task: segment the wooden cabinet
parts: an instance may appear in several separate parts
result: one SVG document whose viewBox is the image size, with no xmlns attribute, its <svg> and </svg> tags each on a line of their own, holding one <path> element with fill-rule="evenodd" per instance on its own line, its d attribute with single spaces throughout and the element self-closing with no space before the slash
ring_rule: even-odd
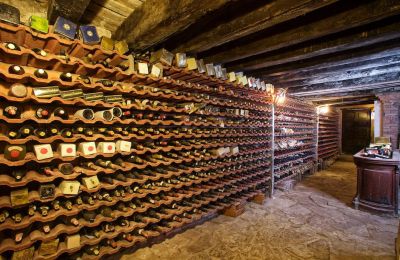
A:
<svg viewBox="0 0 400 260">
<path fill-rule="evenodd" d="M 392 159 L 383 159 L 363 157 L 360 152 L 354 155 L 354 161 L 357 166 L 357 193 L 353 202 L 356 208 L 360 207 L 372 210 L 384 212 L 392 212 L 397 215 L 398 211 L 398 195 L 399 175 L 400 155 L 398 151 L 395 151 Z"/>
</svg>

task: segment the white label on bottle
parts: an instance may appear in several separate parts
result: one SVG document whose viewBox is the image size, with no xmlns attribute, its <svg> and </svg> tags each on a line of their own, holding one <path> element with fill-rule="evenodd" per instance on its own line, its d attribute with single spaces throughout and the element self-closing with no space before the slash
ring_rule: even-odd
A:
<svg viewBox="0 0 400 260">
<path fill-rule="evenodd" d="M 51 158 L 53 157 L 53 153 L 52 148 L 50 144 L 43 144 L 39 145 L 34 145 L 34 151 L 36 156 L 38 160 L 42 160 L 46 159 Z"/>
<path fill-rule="evenodd" d="M 85 155 L 89 155 L 96 154 L 97 152 L 95 142 L 83 142 L 79 144 L 78 150 Z"/>
<path fill-rule="evenodd" d="M 75 157 L 76 155 L 76 145 L 74 144 L 61 143 L 59 146 L 59 151 L 61 156 L 64 157 Z"/>
<path fill-rule="evenodd" d="M 122 140 L 118 140 L 116 143 L 116 150 L 119 152 L 130 152 L 131 148 L 131 142 Z"/>
</svg>

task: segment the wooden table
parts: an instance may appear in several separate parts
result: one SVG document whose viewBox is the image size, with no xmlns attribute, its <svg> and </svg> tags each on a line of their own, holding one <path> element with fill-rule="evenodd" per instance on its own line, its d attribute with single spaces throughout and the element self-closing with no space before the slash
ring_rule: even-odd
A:
<svg viewBox="0 0 400 260">
<path fill-rule="evenodd" d="M 355 164 L 357 165 L 357 193 L 353 201 L 356 209 L 360 207 L 367 209 L 381 212 L 398 214 L 398 193 L 399 177 L 400 155 L 399 151 L 393 151 L 393 159 L 385 159 L 365 157 L 361 155 L 363 152 L 362 150 L 353 156 Z"/>
</svg>

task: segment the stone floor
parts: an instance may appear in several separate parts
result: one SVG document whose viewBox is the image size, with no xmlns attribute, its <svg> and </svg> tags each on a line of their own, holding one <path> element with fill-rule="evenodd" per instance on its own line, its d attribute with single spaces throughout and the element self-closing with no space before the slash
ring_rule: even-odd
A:
<svg viewBox="0 0 400 260">
<path fill-rule="evenodd" d="M 388 216 L 380 216 L 355 210 L 351 206 L 351 201 L 356 189 L 356 176 L 354 163 L 346 161 L 338 161 L 327 170 L 322 171 L 308 177 L 295 186 L 294 190 L 287 192 L 277 192 L 274 199 L 270 199 L 263 205 L 249 203 L 244 214 L 236 218 L 221 216 L 187 231 L 152 247 L 140 249 L 133 254 L 123 256 L 122 259 L 152 260 L 157 259 L 171 259 L 175 260 L 186 259 L 282 259 L 395 259 L 394 240 L 397 233 L 398 219 Z"/>
</svg>

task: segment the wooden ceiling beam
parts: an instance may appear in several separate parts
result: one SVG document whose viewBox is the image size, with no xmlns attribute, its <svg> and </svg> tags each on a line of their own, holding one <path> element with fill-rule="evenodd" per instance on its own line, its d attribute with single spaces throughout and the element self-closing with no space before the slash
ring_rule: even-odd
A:
<svg viewBox="0 0 400 260">
<path fill-rule="evenodd" d="M 346 92 L 330 93 L 321 94 L 315 95 L 307 95 L 301 96 L 298 94 L 289 94 L 289 96 L 299 97 L 304 100 L 311 102 L 315 102 L 319 101 L 324 102 L 322 101 L 336 100 L 345 99 L 346 97 L 350 97 L 354 98 L 361 97 L 375 96 L 374 91 L 375 90 L 368 90 L 358 90 Z"/>
<path fill-rule="evenodd" d="M 273 67 L 266 69 L 256 70 L 248 72 L 247 74 L 257 77 L 263 78 L 267 80 L 283 77 L 295 77 L 300 74 L 313 71 L 320 69 L 328 69 L 332 67 L 346 66 L 355 63 L 360 63 L 375 59 L 392 56 L 399 54 L 400 48 L 400 44 L 398 40 L 395 40 L 387 42 L 365 47 L 354 49 L 350 51 L 339 52 L 334 55 L 325 55 L 318 57 Z"/>
<path fill-rule="evenodd" d="M 383 64 L 379 66 L 371 68 L 363 69 L 358 70 L 358 69 L 341 72 L 333 72 L 322 74 L 317 74 L 313 76 L 306 79 L 292 81 L 286 82 L 279 82 L 279 87 L 284 88 L 298 88 L 316 85 L 327 84 L 338 84 L 343 81 L 357 79 L 367 77 L 380 77 L 383 75 L 394 72 L 400 72 L 400 62 L 395 64 Z"/>
<path fill-rule="evenodd" d="M 333 73 L 337 73 L 339 72 L 346 73 L 358 70 L 377 68 L 387 65 L 400 65 L 400 54 L 398 55 L 393 55 L 385 56 L 378 58 L 373 58 L 358 62 L 343 64 L 338 65 L 325 68 L 320 68 L 322 69 L 317 68 L 313 70 L 309 70 L 302 73 L 297 73 L 293 75 L 288 75 L 284 74 L 283 76 L 275 77 L 271 77 L 271 80 L 275 82 L 284 83 L 308 79 L 317 75 L 327 75 Z"/>
<path fill-rule="evenodd" d="M 398 29 L 400 25 L 399 17 L 397 16 L 386 24 L 377 23 L 373 26 L 364 26 L 358 30 L 352 30 L 348 31 L 342 35 L 334 36 L 329 39 L 323 38 L 318 40 L 314 43 L 302 44 L 281 52 L 267 53 L 249 58 L 237 64 L 234 62 L 225 66 L 230 70 L 238 71 L 239 70 L 245 71 L 261 69 L 284 64 L 312 58 L 320 56 L 367 46 L 391 40 L 400 38 L 400 32 Z"/>
<path fill-rule="evenodd" d="M 234 0 L 205 0 L 201 1 L 191 0 L 168 0 L 164 1 L 154 0 L 147 0 L 125 20 L 116 31 L 113 36 L 117 39 L 125 39 L 134 50 L 144 50 L 166 39 L 172 35 L 183 30 L 201 17 L 215 10 L 220 8 L 229 2 Z"/>
<path fill-rule="evenodd" d="M 371 94 L 366 94 L 364 95 L 359 95 L 335 96 L 314 97 L 305 97 L 306 100 L 312 102 L 316 105 L 322 105 L 322 104 L 338 102 L 342 101 L 358 99 L 372 99 L 376 98 L 375 95 Z"/>
<path fill-rule="evenodd" d="M 353 8 L 347 8 L 343 11 L 336 13 L 332 10 L 332 15 L 296 26 L 282 32 L 278 32 L 274 34 L 269 34 L 261 35 L 262 38 L 247 41 L 241 44 L 237 44 L 231 48 L 226 48 L 214 54 L 204 54 L 207 61 L 226 63 L 286 47 L 332 34 L 381 20 L 388 17 L 400 14 L 400 2 L 394 2 L 391 0 L 372 0 L 374 1 L 363 2 L 359 5 Z"/>
<path fill-rule="evenodd" d="M 240 38 L 259 31 L 264 30 L 278 24 L 298 17 L 315 10 L 332 4 L 339 0 L 323 0 L 319 1 L 311 0 L 282 0 L 280 1 L 265 1 L 265 4 L 258 7 L 256 9 L 241 13 L 239 16 L 230 18 L 213 28 L 193 37 L 189 41 L 184 42 L 174 49 L 175 52 L 202 52 L 212 48 Z M 229 17 L 232 13 L 227 13 Z"/>
<path fill-rule="evenodd" d="M 373 90 L 378 89 L 383 87 L 387 87 L 400 86 L 400 72 L 396 71 L 397 72 L 390 72 L 382 75 L 378 77 L 376 76 L 371 76 L 354 79 L 345 80 L 338 82 L 333 82 L 322 84 L 316 84 L 304 87 L 294 88 L 289 89 L 289 94 L 302 97 L 306 96 L 310 96 L 339 93 L 347 93 L 360 90 Z"/>
<path fill-rule="evenodd" d="M 90 0 L 50 0 L 48 4 L 48 6 L 47 17 L 50 22 L 50 23 L 54 23 L 57 17 L 60 16 L 64 17 L 76 23 L 78 23 L 85 11 L 90 2 Z"/>
</svg>

